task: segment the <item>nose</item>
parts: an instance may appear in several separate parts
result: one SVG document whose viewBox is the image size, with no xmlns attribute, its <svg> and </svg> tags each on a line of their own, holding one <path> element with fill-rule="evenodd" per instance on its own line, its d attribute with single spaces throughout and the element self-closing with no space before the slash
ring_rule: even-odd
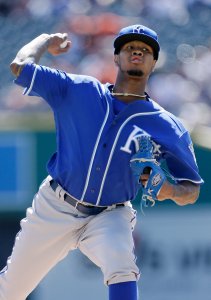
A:
<svg viewBox="0 0 211 300">
<path fill-rule="evenodd" d="M 133 49 L 132 55 L 137 56 L 143 56 L 143 52 L 141 50 L 137 49 L 135 49 L 134 51 Z"/>
</svg>

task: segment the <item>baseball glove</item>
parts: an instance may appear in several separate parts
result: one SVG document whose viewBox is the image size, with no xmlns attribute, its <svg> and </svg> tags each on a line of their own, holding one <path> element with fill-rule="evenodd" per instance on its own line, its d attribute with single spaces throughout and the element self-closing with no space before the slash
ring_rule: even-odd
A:
<svg viewBox="0 0 211 300">
<path fill-rule="evenodd" d="M 142 135 L 139 139 L 139 149 L 135 155 L 133 155 L 130 161 L 130 165 L 132 169 L 134 175 L 138 183 L 142 189 L 142 200 L 141 204 L 143 204 L 146 208 L 150 203 L 152 207 L 154 205 L 160 190 L 166 178 L 165 174 L 159 164 L 154 157 L 153 152 L 153 145 L 149 135 Z M 149 174 L 149 177 L 145 184 L 143 185 L 139 177 L 143 174 Z"/>
</svg>

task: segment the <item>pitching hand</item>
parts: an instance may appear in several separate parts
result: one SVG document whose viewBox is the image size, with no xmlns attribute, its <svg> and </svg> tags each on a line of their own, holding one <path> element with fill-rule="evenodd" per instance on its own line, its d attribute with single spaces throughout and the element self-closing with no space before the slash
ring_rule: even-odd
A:
<svg viewBox="0 0 211 300">
<path fill-rule="evenodd" d="M 48 48 L 47 49 L 50 54 L 55 56 L 60 54 L 65 53 L 70 49 L 71 45 L 71 41 L 67 39 L 68 37 L 67 33 L 54 33 L 56 34 L 51 34 L 50 37 L 48 44 Z"/>
</svg>

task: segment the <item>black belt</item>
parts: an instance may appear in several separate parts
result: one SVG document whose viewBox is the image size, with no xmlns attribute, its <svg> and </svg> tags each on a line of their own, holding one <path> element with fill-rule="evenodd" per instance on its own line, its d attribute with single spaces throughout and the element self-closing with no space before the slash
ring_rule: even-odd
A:
<svg viewBox="0 0 211 300">
<path fill-rule="evenodd" d="M 74 207 L 75 208 L 82 213 L 89 215 L 96 215 L 102 212 L 103 211 L 108 208 L 108 206 L 100 207 L 88 205 L 85 205 L 73 198 L 69 195 L 66 192 L 64 195 L 64 201 L 68 203 Z M 55 192 L 57 188 L 59 185 L 56 181 L 52 179 L 50 182 L 50 185 L 54 192 Z M 125 206 L 124 203 L 119 203 L 121 204 L 116 204 L 116 206 Z"/>
</svg>

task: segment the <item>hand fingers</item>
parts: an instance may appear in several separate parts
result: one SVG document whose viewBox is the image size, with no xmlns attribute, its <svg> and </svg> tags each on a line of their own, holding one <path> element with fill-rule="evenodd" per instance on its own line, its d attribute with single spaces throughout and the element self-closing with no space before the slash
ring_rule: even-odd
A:
<svg viewBox="0 0 211 300">
<path fill-rule="evenodd" d="M 71 46 L 71 42 L 72 41 L 68 40 L 68 34 L 66 33 L 54 33 L 56 34 L 51 34 L 50 37 L 51 37 L 50 40 L 48 47 L 48 52 L 53 55 L 58 55 L 67 52 Z"/>
<path fill-rule="evenodd" d="M 62 48 L 68 47 L 66 46 L 70 45 L 71 41 L 68 40 L 68 34 L 66 33 L 57 33 L 49 35 L 51 36 L 51 44 L 58 45 L 60 45 L 61 49 Z M 62 47 L 61 46 L 62 44 Z"/>
<path fill-rule="evenodd" d="M 149 174 L 142 174 L 140 177 L 140 182 L 141 182 L 143 187 L 145 187 L 149 178 Z"/>
</svg>

